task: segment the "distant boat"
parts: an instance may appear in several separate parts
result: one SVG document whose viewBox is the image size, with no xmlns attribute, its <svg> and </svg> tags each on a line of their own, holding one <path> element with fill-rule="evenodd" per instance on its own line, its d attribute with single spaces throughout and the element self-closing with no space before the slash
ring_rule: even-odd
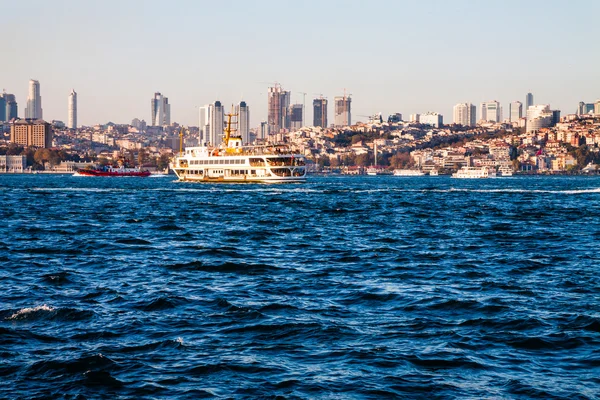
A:
<svg viewBox="0 0 600 400">
<path fill-rule="evenodd" d="M 84 176 L 107 177 L 147 177 L 152 174 L 147 170 L 142 170 L 139 168 L 129 168 L 122 166 L 118 167 L 108 166 L 101 167 L 92 169 L 80 169 L 75 172 L 74 176 Z"/>
<path fill-rule="evenodd" d="M 426 174 L 420 170 L 412 169 L 394 169 L 393 174 L 395 176 L 423 176 Z"/>
<path fill-rule="evenodd" d="M 366 169 L 367 175 L 373 176 L 380 175 L 390 175 L 391 173 L 390 171 L 383 167 L 373 166 L 369 167 Z"/>
<path fill-rule="evenodd" d="M 500 176 L 503 177 L 508 177 L 513 175 L 513 173 L 512 168 L 505 166 L 501 166 L 498 171 Z"/>
<path fill-rule="evenodd" d="M 438 176 L 439 174 L 437 169 L 432 169 L 429 173 L 430 176 Z"/>
<path fill-rule="evenodd" d="M 452 178 L 469 179 L 474 179 L 489 178 L 489 171 L 487 167 L 467 167 L 465 166 L 456 172 L 452 174 Z"/>
</svg>

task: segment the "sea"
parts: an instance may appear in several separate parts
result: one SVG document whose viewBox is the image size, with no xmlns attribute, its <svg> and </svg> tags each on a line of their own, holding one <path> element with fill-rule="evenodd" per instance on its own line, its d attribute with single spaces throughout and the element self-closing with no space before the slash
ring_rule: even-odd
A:
<svg viewBox="0 0 600 400">
<path fill-rule="evenodd" d="M 311 177 L 303 184 L 204 184 L 176 182 L 173 176 L 142 178 L 107 178 L 48 175 L 0 175 L 0 398 L 131 399 L 263 398 L 268 399 L 600 399 L 600 177 L 564 176 L 533 176 L 459 181 L 448 177 L 339 176 Z"/>
</svg>

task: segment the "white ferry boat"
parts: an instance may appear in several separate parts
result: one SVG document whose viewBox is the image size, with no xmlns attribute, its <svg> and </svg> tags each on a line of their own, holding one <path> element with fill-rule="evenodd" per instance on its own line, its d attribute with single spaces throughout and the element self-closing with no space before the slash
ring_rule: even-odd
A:
<svg viewBox="0 0 600 400">
<path fill-rule="evenodd" d="M 366 171 L 367 175 L 373 176 L 382 175 L 390 175 L 391 173 L 390 171 L 382 167 L 370 166 L 372 167 L 368 167 Z"/>
<path fill-rule="evenodd" d="M 501 167 L 500 167 L 498 171 L 500 176 L 503 177 L 509 177 L 513 175 L 513 172 L 511 167 L 503 166 Z"/>
<path fill-rule="evenodd" d="M 463 167 L 456 172 L 452 174 L 452 178 L 471 179 L 489 178 L 489 171 L 487 167 Z"/>
<path fill-rule="evenodd" d="M 424 176 L 425 174 L 421 170 L 409 169 L 394 169 L 393 174 L 395 176 Z"/>
<path fill-rule="evenodd" d="M 306 181 L 306 164 L 304 155 L 294 153 L 286 146 L 273 145 L 257 146 L 242 146 L 242 137 L 231 135 L 236 131 L 231 128 L 232 123 L 231 119 L 236 114 L 227 114 L 228 119 L 225 131 L 223 145 L 216 147 L 203 146 L 186 148 L 184 152 L 180 143 L 180 153 L 172 160 L 171 167 L 180 181 L 238 183 L 246 182 L 261 183 L 283 183 L 302 182 Z M 183 136 L 183 131 L 180 132 L 180 141 Z"/>
</svg>

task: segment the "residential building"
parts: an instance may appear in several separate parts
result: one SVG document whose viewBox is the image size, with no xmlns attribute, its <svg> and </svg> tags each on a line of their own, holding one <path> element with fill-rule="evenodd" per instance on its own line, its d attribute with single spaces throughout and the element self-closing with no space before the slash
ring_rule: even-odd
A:
<svg viewBox="0 0 600 400">
<path fill-rule="evenodd" d="M 494 100 L 494 101 L 485 102 L 481 104 L 481 120 L 487 122 L 492 122 L 497 123 L 502 121 L 501 108 L 500 103 Z"/>
<path fill-rule="evenodd" d="M 460 103 L 455 105 L 453 111 L 453 122 L 460 125 L 467 126 L 476 126 L 476 108 L 474 104 L 468 103 Z"/>
<path fill-rule="evenodd" d="M 151 126 L 163 126 L 171 124 L 170 107 L 168 100 L 168 98 L 163 96 L 160 92 L 156 92 L 151 102 Z"/>
<path fill-rule="evenodd" d="M 327 99 L 323 98 L 313 99 L 313 126 L 326 128 L 328 124 L 327 115 Z"/>
<path fill-rule="evenodd" d="M 421 124 L 427 124 L 437 128 L 443 125 L 443 115 L 440 114 L 436 112 L 428 112 L 424 114 L 420 114 L 420 116 L 419 120 Z"/>
<path fill-rule="evenodd" d="M 27 102 L 27 105 L 25 109 L 25 119 L 42 119 L 43 117 L 41 93 L 40 92 L 40 85 L 38 81 L 33 79 L 29 81 L 29 90 Z"/>
<path fill-rule="evenodd" d="M 343 95 L 345 96 L 336 96 L 334 100 L 334 122 L 335 126 L 342 127 L 351 125 L 351 97 Z"/>
<path fill-rule="evenodd" d="M 273 87 L 268 87 L 268 116 L 269 134 L 275 134 L 285 130 L 289 130 L 290 128 L 289 108 L 290 102 L 291 92 L 282 90 L 281 85 L 277 84 Z"/>
<path fill-rule="evenodd" d="M 77 129 L 77 94 L 73 88 L 68 97 L 68 114 L 67 127 L 71 129 Z"/>
<path fill-rule="evenodd" d="M 250 140 L 250 123 L 249 108 L 245 101 L 241 101 L 237 106 L 236 104 L 235 113 L 239 116 L 237 117 L 238 123 L 238 133 L 242 138 L 242 144 L 249 144 Z"/>
<path fill-rule="evenodd" d="M 216 101 L 211 105 L 210 114 L 208 143 L 214 146 L 218 146 L 222 143 L 223 139 L 224 123 L 224 109 L 220 101 Z"/>
<path fill-rule="evenodd" d="M 290 114 L 290 130 L 295 131 L 301 129 L 303 126 L 303 104 L 294 104 L 290 106 L 289 116 Z"/>
<path fill-rule="evenodd" d="M 523 115 L 523 107 L 522 103 L 518 101 L 513 101 L 515 102 L 511 102 L 509 106 L 510 122 L 513 123 L 519 122 Z"/>
<path fill-rule="evenodd" d="M 534 105 L 534 98 L 532 93 L 527 93 L 526 98 L 525 105 L 525 109 L 526 111 L 530 109 L 528 108 Z"/>
<path fill-rule="evenodd" d="M 11 122 L 11 129 L 10 142 L 18 144 L 27 147 L 31 147 L 48 148 L 52 147 L 53 132 L 50 124 L 42 120 L 20 119 Z"/>
</svg>

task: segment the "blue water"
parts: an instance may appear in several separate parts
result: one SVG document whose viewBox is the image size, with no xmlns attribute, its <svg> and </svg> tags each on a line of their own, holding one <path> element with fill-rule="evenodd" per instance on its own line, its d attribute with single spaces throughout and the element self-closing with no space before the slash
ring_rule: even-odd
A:
<svg viewBox="0 0 600 400">
<path fill-rule="evenodd" d="M 71 398 L 312 398 L 541 398 L 592 399 L 600 396 L 600 177 L 521 177 L 481 180 L 455 180 L 445 177 L 313 177 L 304 185 L 206 185 L 174 182 L 172 178 L 102 178 L 2 175 L 0 183 L 0 398 L 62 397 Z"/>
</svg>

